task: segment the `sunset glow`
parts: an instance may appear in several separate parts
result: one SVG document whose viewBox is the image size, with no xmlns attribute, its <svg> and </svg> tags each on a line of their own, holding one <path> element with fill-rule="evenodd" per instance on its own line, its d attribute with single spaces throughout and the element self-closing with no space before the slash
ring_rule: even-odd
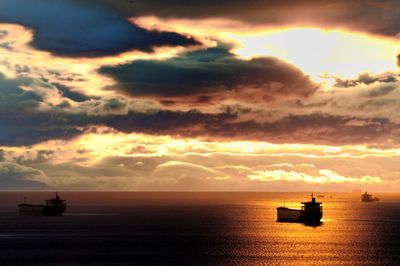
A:
<svg viewBox="0 0 400 266">
<path fill-rule="evenodd" d="M 335 18 L 347 14 L 340 5 L 318 7 L 325 16 L 309 16 L 304 6 L 264 8 L 265 14 L 253 9 L 250 16 L 238 11 L 215 13 L 206 8 L 192 17 L 165 8 L 164 13 L 150 12 L 141 4 L 104 1 L 94 9 L 91 3 L 63 0 L 48 6 L 44 0 L 37 2 L 49 16 L 38 19 L 30 4 L 20 8 L 10 0 L 0 4 L 0 175 L 11 184 L 9 189 L 19 189 L 12 184 L 20 184 L 25 189 L 33 179 L 44 188 L 72 190 L 115 190 L 288 191 L 373 189 L 393 191 L 400 188 L 400 113 L 399 33 L 390 19 L 371 21 Z M 59 10 L 69 10 L 69 14 L 78 14 L 73 19 Z"/>
<path fill-rule="evenodd" d="M 167 178 L 179 187 L 179 177 L 192 175 L 192 171 L 196 171 L 207 179 L 215 181 L 212 190 L 237 189 L 238 184 L 252 190 L 259 186 L 258 182 L 303 182 L 307 184 L 317 184 L 326 189 L 332 189 L 330 185 L 352 188 L 369 188 L 373 186 L 388 190 L 400 180 L 400 174 L 397 170 L 396 157 L 400 156 L 400 149 L 385 150 L 375 149 L 357 145 L 349 146 L 330 146 L 303 144 L 275 144 L 263 142 L 247 141 L 212 142 L 199 139 L 184 139 L 167 136 L 155 136 L 139 134 L 125 134 L 111 132 L 101 134 L 89 133 L 70 141 L 48 141 L 29 147 L 1 147 L 7 163 L 15 161 L 34 161 L 47 154 L 45 158 L 49 163 L 47 171 L 52 173 L 53 178 L 48 178 L 43 172 L 30 176 L 30 179 L 43 182 L 50 186 L 55 186 L 68 189 L 77 184 L 85 190 L 91 178 L 71 170 L 63 169 L 68 165 L 74 165 L 85 172 L 89 171 L 99 179 L 98 189 L 107 189 L 107 183 L 103 183 L 108 174 L 103 172 L 105 168 L 119 173 L 117 186 L 113 184 L 114 189 L 128 190 L 133 188 L 130 184 L 132 176 L 136 176 L 135 186 L 148 191 L 151 187 L 141 176 L 156 176 L 161 179 Z M 154 159 L 162 163 L 153 170 L 149 169 Z M 65 179 L 65 175 L 75 175 L 72 180 Z M 360 167 L 345 168 L 354 164 Z M 63 174 L 56 178 L 58 172 Z M 374 172 L 375 176 L 369 174 Z"/>
<path fill-rule="evenodd" d="M 204 0 L 0 0 L 0 265 L 282 265 L 286 266 L 327 265 L 400 265 L 400 11 L 400 0 L 374 0 L 360 1 L 338 0 L 234 0 L 226 1 Z"/>
<path fill-rule="evenodd" d="M 324 77 L 340 77 L 346 79 L 356 78 L 361 73 L 371 73 L 393 71 L 397 71 L 396 56 L 399 52 L 399 47 L 398 40 L 394 39 L 374 37 L 358 33 L 353 33 L 342 31 L 327 31 L 322 29 L 312 28 L 305 28 L 303 29 L 286 29 L 249 35 L 232 35 L 232 38 L 239 41 L 242 47 L 235 49 L 234 52 L 244 58 L 250 58 L 258 56 L 272 56 L 281 58 L 299 67 L 306 73 L 310 75 L 317 81 L 322 81 Z"/>
<path fill-rule="evenodd" d="M 347 79 L 355 78 L 361 73 L 371 73 L 391 71 L 398 71 L 396 56 L 400 52 L 398 37 L 391 38 L 368 34 L 361 32 L 355 32 L 343 30 L 327 30 L 316 27 L 302 27 L 264 28 L 260 26 L 255 27 L 235 21 L 210 19 L 201 21 L 191 20 L 176 20 L 172 19 L 162 20 L 155 17 L 142 17 L 131 20 L 148 29 L 169 30 L 175 30 L 179 32 L 197 34 L 205 39 L 214 38 L 235 43 L 237 47 L 233 49 L 234 53 L 245 59 L 264 56 L 273 56 L 284 60 L 299 67 L 307 74 L 312 76 L 315 81 L 322 82 L 328 77 L 339 77 Z"/>
</svg>

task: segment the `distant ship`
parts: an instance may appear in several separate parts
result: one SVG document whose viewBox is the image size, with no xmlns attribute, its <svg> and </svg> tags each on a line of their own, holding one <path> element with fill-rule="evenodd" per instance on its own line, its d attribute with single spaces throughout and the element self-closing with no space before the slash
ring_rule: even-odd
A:
<svg viewBox="0 0 400 266">
<path fill-rule="evenodd" d="M 290 222 L 313 223 L 319 223 L 322 217 L 323 213 L 321 203 L 316 201 L 313 195 L 311 195 L 311 201 L 307 202 L 302 202 L 302 206 L 301 209 L 292 209 L 284 207 L 277 207 L 277 222 Z"/>
<path fill-rule="evenodd" d="M 368 202 L 379 201 L 379 198 L 375 197 L 372 197 L 372 194 L 370 194 L 366 191 L 365 193 L 361 195 L 361 201 L 364 202 Z"/>
<path fill-rule="evenodd" d="M 49 200 L 45 200 L 46 204 L 28 204 L 24 202 L 24 203 L 18 205 L 20 215 L 39 215 L 58 216 L 62 216 L 66 209 L 66 202 L 65 200 L 60 198 L 58 194 L 59 193 L 55 193 L 55 198 L 50 198 Z"/>
</svg>

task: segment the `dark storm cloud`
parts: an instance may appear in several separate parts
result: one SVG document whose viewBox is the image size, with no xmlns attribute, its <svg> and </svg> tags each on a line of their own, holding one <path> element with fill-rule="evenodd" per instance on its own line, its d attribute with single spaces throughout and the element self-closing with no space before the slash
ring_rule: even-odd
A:
<svg viewBox="0 0 400 266">
<path fill-rule="evenodd" d="M 126 107 L 126 103 L 118 98 L 91 101 L 76 113 L 71 113 L 58 106 L 54 106 L 44 111 L 40 109 L 40 105 L 44 103 L 42 97 L 33 91 L 26 91 L 21 89 L 20 86 L 28 86 L 33 80 L 26 78 L 6 79 L 0 74 L 0 146 L 17 146 L 30 145 L 47 140 L 58 139 L 69 139 L 83 133 L 82 128 L 88 127 L 94 125 L 106 125 L 127 133 L 134 132 L 144 132 L 152 134 L 169 133 L 176 134 L 180 134 L 180 131 L 187 131 L 190 127 L 201 126 L 205 123 L 210 126 L 215 125 L 235 116 L 231 114 L 225 114 L 213 115 L 203 114 L 197 111 L 181 112 L 177 112 L 162 110 L 145 113 L 131 111 L 127 114 L 123 115 L 115 115 L 115 111 Z M 101 115 L 98 113 L 91 115 L 89 110 L 99 105 L 101 108 Z M 199 135 L 197 131 L 194 135 Z"/>
<path fill-rule="evenodd" d="M 143 133 L 155 135 L 163 134 L 184 137 L 199 137 L 218 140 L 258 140 L 276 143 L 306 143 L 339 145 L 344 144 L 357 144 L 364 143 L 372 145 L 379 145 L 390 139 L 393 145 L 400 142 L 399 136 L 400 126 L 386 118 L 360 118 L 356 116 L 332 115 L 316 112 L 306 115 L 288 114 L 277 120 L 259 119 L 261 114 L 251 109 L 228 108 L 218 113 L 203 113 L 199 110 L 181 111 L 154 109 L 132 110 L 123 98 L 93 99 L 85 101 L 76 110 L 69 107 L 47 105 L 43 108 L 46 103 L 42 96 L 32 91 L 21 90 L 20 86 L 28 86 L 32 80 L 24 78 L 10 80 L 0 76 L 0 146 L 16 146 L 31 145 L 42 141 L 56 139 L 69 139 L 84 133 L 89 128 L 93 126 L 106 126 L 127 133 Z M 375 96 L 366 96 L 372 98 L 363 105 L 358 107 L 359 111 L 368 110 L 371 106 L 375 109 L 390 104 L 384 101 L 390 100 L 378 97 L 383 94 L 372 92 Z M 92 108 L 101 108 L 99 112 L 94 112 Z M 56 87 L 48 88 L 54 90 Z"/>
<path fill-rule="evenodd" d="M 63 96 L 72 100 L 76 102 L 83 102 L 91 99 L 91 98 L 79 92 L 71 90 L 71 89 L 66 86 L 62 85 L 63 84 L 54 83 L 53 85 L 57 87 L 57 89 L 61 92 Z"/>
<path fill-rule="evenodd" d="M 194 39 L 170 32 L 164 32 L 148 31 L 131 24 L 123 19 L 119 13 L 112 9 L 108 9 L 98 2 L 84 3 L 76 3 L 66 0 L 2 0 L 0 3 L 0 22 L 5 22 L 22 24 L 35 29 L 35 36 L 32 44 L 39 49 L 46 50 L 58 55 L 69 56 L 98 56 L 114 54 L 133 49 L 150 52 L 154 46 L 182 46 L 198 44 Z"/>
<path fill-rule="evenodd" d="M 99 0 L 117 9 L 126 16 L 152 15 L 169 18 L 186 18 L 190 19 L 197 18 L 222 18 L 238 20 L 256 24 L 281 25 L 292 25 L 296 26 L 307 25 L 318 25 L 331 28 L 344 27 L 383 35 L 394 36 L 400 32 L 400 2 L 396 0 L 369 0 L 363 1 L 333 0 L 323 0 L 319 1 L 307 0 L 288 0 L 284 1 L 278 0 L 250 0 L 246 1 L 238 0 L 225 1 L 205 0 L 201 1 L 193 0 L 186 1 L 174 0 L 168 1 L 156 0 L 117 1 L 111 0 Z M 78 2 L 95 2 L 92 0 L 81 0 Z"/>
<path fill-rule="evenodd" d="M 237 138 L 242 135 L 246 135 L 247 139 L 262 140 L 274 143 L 308 143 L 333 145 L 373 143 L 378 143 L 389 138 L 394 138 L 397 143 L 400 140 L 394 132 L 399 129 L 399 126 L 391 123 L 388 119 L 380 119 L 376 118 L 368 119 L 358 119 L 354 117 L 337 116 L 318 113 L 306 115 L 291 115 L 275 122 L 259 123 L 251 120 L 243 122 L 236 122 L 223 124 L 220 128 L 214 128 L 215 132 L 211 132 L 226 138 Z M 353 120 L 357 120 L 358 124 L 352 123 Z"/>
<path fill-rule="evenodd" d="M 42 112 L 37 110 L 43 100 L 42 97 L 33 91 L 26 91 L 21 89 L 20 86 L 28 86 L 33 81 L 27 78 L 11 79 L 5 79 L 0 73 L 0 145 L 11 146 L 29 145 L 35 143 L 45 140 L 61 138 L 69 138 L 81 132 L 74 127 L 82 123 L 77 121 L 74 124 L 68 125 L 69 120 L 62 111 L 56 109 L 46 112 Z"/>
<path fill-rule="evenodd" d="M 364 73 L 359 75 L 357 79 L 343 79 L 336 77 L 332 77 L 336 80 L 334 86 L 340 88 L 344 88 L 353 87 L 361 84 L 368 85 L 373 83 L 378 82 L 382 84 L 388 84 L 396 82 L 399 79 L 400 75 L 399 74 L 389 73 L 385 73 L 376 75 L 372 75 L 368 73 Z"/>
<path fill-rule="evenodd" d="M 42 99 L 39 95 L 31 91 L 25 91 L 20 88 L 20 86 L 28 84 L 28 79 L 23 78 L 19 79 L 5 79 L 3 75 L 0 72 L 0 111 L 3 117 L 5 116 L 7 111 L 9 111 L 15 108 L 16 111 L 25 107 L 37 107 Z"/>
<path fill-rule="evenodd" d="M 100 73 L 108 75 L 117 80 L 116 88 L 122 88 L 123 93 L 135 96 L 160 96 L 164 102 L 169 97 L 180 97 L 191 96 L 196 97 L 198 102 L 209 102 L 213 96 L 220 99 L 234 97 L 231 92 L 244 92 L 248 89 L 256 90 L 252 97 L 261 101 L 271 100 L 277 97 L 286 97 L 294 96 L 305 97 L 315 92 L 318 86 L 314 83 L 298 69 L 291 65 L 272 57 L 258 58 L 247 60 L 239 59 L 228 51 L 229 47 L 220 46 L 205 50 L 186 53 L 178 57 L 162 61 L 156 60 L 140 60 L 114 67 L 104 67 L 100 69 Z"/>
<path fill-rule="evenodd" d="M 48 140 L 57 139 L 69 139 L 82 133 L 82 131 L 75 128 L 81 125 L 85 125 L 84 121 L 74 121 L 63 114 L 51 113 L 40 113 L 25 111 L 27 112 L 17 112 L 19 113 L 5 115 L 1 113 L 0 122 L 1 126 L 0 145 L 9 146 L 19 146 L 30 145 Z M 64 120 L 63 117 L 67 117 Z"/>
<path fill-rule="evenodd" d="M 258 122 L 250 118 L 244 120 L 241 115 L 242 111 L 230 108 L 215 114 L 207 114 L 196 110 L 186 111 L 159 110 L 147 111 L 129 111 L 125 113 L 116 112 L 116 109 L 126 109 L 126 104 L 121 99 L 93 100 L 87 102 L 103 106 L 101 114 L 91 114 L 92 104 L 82 105 L 80 111 L 71 113 L 58 106 L 53 106 L 51 110 L 41 111 L 39 107 L 43 103 L 43 99 L 33 91 L 24 91 L 18 87 L 29 84 L 29 79 L 18 79 L 10 80 L 0 77 L 0 123 L 1 127 L 0 140 L 0 145 L 11 146 L 31 145 L 42 141 L 54 139 L 68 139 L 83 133 L 85 128 L 104 125 L 126 133 L 144 133 L 157 135 L 164 134 L 187 137 L 200 137 L 221 139 L 252 140 L 261 140 L 278 143 L 304 143 L 337 144 L 369 143 L 374 144 L 383 139 L 392 139 L 396 144 L 399 140 L 396 133 L 400 127 L 386 119 L 373 118 L 369 119 L 361 119 L 356 117 L 338 116 L 316 113 L 308 115 L 289 115 L 277 121 L 265 122 Z M 375 105 L 385 99 L 376 98 Z M 252 110 L 246 110 L 247 115 Z"/>
<path fill-rule="evenodd" d="M 137 132 L 143 132 L 149 134 L 166 134 L 179 135 L 188 137 L 207 136 L 208 134 L 208 129 L 219 128 L 227 122 L 237 117 L 237 114 L 225 112 L 217 114 L 205 114 L 195 110 L 192 110 L 187 112 L 175 111 L 159 111 L 152 113 L 145 114 L 130 112 L 125 116 L 115 116 L 104 121 L 106 125 L 126 133 Z"/>
<path fill-rule="evenodd" d="M 166 134 L 187 137 L 201 137 L 225 140 L 249 140 L 266 141 L 274 143 L 308 143 L 333 145 L 354 144 L 368 144 L 375 145 L 384 144 L 388 138 L 397 143 L 400 139 L 396 132 L 400 131 L 400 126 L 385 118 L 360 118 L 349 116 L 331 115 L 319 113 L 314 113 L 307 115 L 289 115 L 279 120 L 271 122 L 259 122 L 252 120 L 240 121 L 240 114 L 228 110 L 218 114 L 204 114 L 194 110 L 189 112 L 182 112 L 162 111 L 149 114 L 140 114 L 132 112 L 125 116 L 115 116 L 104 123 L 108 126 L 127 133 L 134 132 L 143 132 L 149 134 Z"/>
</svg>

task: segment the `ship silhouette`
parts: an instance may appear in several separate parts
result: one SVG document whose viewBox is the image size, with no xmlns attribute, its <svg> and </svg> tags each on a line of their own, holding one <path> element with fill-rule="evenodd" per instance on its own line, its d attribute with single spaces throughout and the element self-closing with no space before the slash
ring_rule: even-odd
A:
<svg viewBox="0 0 400 266">
<path fill-rule="evenodd" d="M 311 194 L 311 201 L 301 203 L 302 205 L 301 209 L 293 209 L 285 207 L 277 207 L 277 222 L 288 222 L 311 223 L 320 223 L 323 214 L 322 207 L 320 202 L 316 202 L 315 197 Z"/>
<path fill-rule="evenodd" d="M 55 194 L 55 198 L 51 198 L 47 200 L 45 200 L 46 204 L 29 204 L 25 202 L 26 198 L 24 199 L 24 203 L 18 205 L 20 215 L 37 215 L 58 216 L 62 216 L 66 209 L 66 202 L 65 200 L 60 198 L 57 192 Z"/>
<path fill-rule="evenodd" d="M 379 198 L 371 196 L 373 195 L 371 194 L 370 194 L 366 191 L 365 193 L 361 195 L 361 201 L 364 202 L 368 202 L 379 201 Z"/>
</svg>

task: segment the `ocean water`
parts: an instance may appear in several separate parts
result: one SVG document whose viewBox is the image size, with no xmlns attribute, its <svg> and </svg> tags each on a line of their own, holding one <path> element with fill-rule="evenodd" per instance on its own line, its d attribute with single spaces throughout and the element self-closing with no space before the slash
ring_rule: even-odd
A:
<svg viewBox="0 0 400 266">
<path fill-rule="evenodd" d="M 30 202 L 38 203 L 53 195 L 49 193 L 11 193 L 0 193 L 0 265 L 297 265 L 400 265 L 400 193 L 376 193 L 381 202 L 362 203 L 358 193 L 325 193 L 317 200 L 323 202 L 324 214 L 321 226 L 307 226 L 301 223 L 276 223 L 276 206 L 300 207 L 299 202 L 309 200 L 309 193 L 151 193 L 111 192 L 65 192 L 60 194 L 68 203 L 67 211 L 63 217 L 19 216 L 16 205 L 26 196 Z"/>
</svg>

